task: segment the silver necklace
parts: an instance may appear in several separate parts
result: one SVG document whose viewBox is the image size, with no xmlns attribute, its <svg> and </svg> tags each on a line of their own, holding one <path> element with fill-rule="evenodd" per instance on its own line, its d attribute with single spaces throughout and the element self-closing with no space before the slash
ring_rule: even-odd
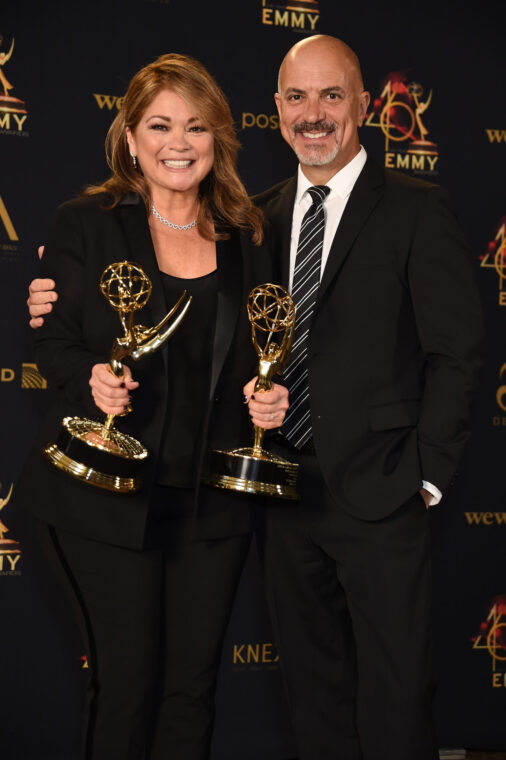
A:
<svg viewBox="0 0 506 760">
<path fill-rule="evenodd" d="M 161 215 L 152 204 L 151 209 L 152 214 L 161 222 L 167 226 L 173 229 L 183 231 L 189 230 L 197 225 L 197 217 L 191 222 L 185 225 L 181 225 L 175 224 L 171 222 Z"/>
</svg>

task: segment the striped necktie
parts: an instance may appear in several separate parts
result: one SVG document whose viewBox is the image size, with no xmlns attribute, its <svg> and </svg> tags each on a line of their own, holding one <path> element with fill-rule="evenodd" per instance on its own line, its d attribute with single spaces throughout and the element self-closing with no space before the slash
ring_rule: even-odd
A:
<svg viewBox="0 0 506 760">
<path fill-rule="evenodd" d="M 290 362 L 283 375 L 283 380 L 290 393 L 290 406 L 281 429 L 286 438 L 299 450 L 312 437 L 309 396 L 309 383 L 307 363 L 307 340 L 317 296 L 320 279 L 321 263 L 325 224 L 325 215 L 323 203 L 330 190 L 328 186 L 312 186 L 307 190 L 313 202 L 303 218 L 300 230 L 291 292 L 296 308 L 296 320 Z"/>
</svg>

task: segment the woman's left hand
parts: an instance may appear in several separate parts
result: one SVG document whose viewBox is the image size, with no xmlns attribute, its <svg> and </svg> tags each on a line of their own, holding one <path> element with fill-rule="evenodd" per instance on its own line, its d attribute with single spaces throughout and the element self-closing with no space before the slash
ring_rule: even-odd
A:
<svg viewBox="0 0 506 760">
<path fill-rule="evenodd" d="M 243 391 L 245 398 L 245 403 L 248 403 L 249 411 L 253 424 L 264 429 L 274 429 L 280 427 L 283 423 L 286 412 L 289 406 L 289 394 L 288 389 L 281 385 L 274 383 L 269 391 L 259 391 L 253 392 L 257 378 L 255 377 L 249 383 L 244 386 Z"/>
</svg>

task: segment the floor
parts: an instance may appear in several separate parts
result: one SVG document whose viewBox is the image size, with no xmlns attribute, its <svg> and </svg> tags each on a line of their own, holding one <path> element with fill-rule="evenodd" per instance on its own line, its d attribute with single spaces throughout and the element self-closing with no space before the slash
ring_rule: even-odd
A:
<svg viewBox="0 0 506 760">
<path fill-rule="evenodd" d="M 475 750 L 467 750 L 465 757 L 465 760 L 506 760 L 506 752 L 481 751 Z M 442 753 L 441 757 L 443 758 L 446 756 Z"/>
<path fill-rule="evenodd" d="M 466 753 L 465 760 L 506 760 L 506 751 L 494 752 L 490 751 L 486 751 L 468 750 Z M 293 760 L 297 760 L 295 757 Z"/>
</svg>

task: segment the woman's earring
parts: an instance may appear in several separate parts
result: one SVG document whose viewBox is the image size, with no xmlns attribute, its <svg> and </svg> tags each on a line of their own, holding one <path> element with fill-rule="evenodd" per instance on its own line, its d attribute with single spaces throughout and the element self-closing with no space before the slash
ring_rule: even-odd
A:
<svg viewBox="0 0 506 760">
<path fill-rule="evenodd" d="M 133 162 L 134 169 L 138 168 L 137 167 L 137 159 L 134 153 L 130 149 L 130 154 L 132 158 Z"/>
</svg>

